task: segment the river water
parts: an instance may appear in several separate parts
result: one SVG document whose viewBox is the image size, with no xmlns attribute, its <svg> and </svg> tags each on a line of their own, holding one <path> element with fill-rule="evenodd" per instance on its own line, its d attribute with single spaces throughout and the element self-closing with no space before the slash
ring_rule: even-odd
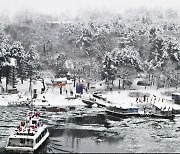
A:
<svg viewBox="0 0 180 154">
<path fill-rule="evenodd" d="M 83 106 L 78 106 L 74 109 L 67 112 L 51 112 L 40 110 L 40 113 L 42 117 L 42 121 L 47 124 L 49 128 L 50 136 L 48 140 L 40 147 L 36 153 L 83 153 L 87 152 L 92 153 L 94 152 L 99 153 L 105 153 L 109 152 L 113 153 L 126 152 L 128 153 L 133 152 L 137 153 L 142 152 L 158 152 L 180 152 L 180 116 L 176 115 L 175 120 L 163 119 L 139 118 L 135 118 L 117 119 L 107 116 L 103 109 L 94 107 L 90 108 L 87 108 Z M 21 107 L 10 107 L 0 106 L 1 113 L 0 118 L 0 152 L 5 152 L 4 149 L 8 137 L 18 125 L 24 119 L 24 115 L 29 109 Z"/>
</svg>

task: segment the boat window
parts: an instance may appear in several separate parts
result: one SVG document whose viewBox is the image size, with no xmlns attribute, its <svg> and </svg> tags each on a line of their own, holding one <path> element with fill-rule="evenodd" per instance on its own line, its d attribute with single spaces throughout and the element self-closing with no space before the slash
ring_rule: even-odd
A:
<svg viewBox="0 0 180 154">
<path fill-rule="evenodd" d="M 21 144 L 25 144 L 25 139 L 23 138 L 21 138 L 20 141 Z"/>
<path fill-rule="evenodd" d="M 36 139 L 36 143 L 40 142 L 39 141 L 39 137 L 37 138 Z"/>
<path fill-rule="evenodd" d="M 12 143 L 12 139 L 9 139 L 9 144 L 8 145 L 10 146 L 14 145 Z"/>
<path fill-rule="evenodd" d="M 36 124 L 38 122 L 36 120 L 32 120 L 32 124 Z"/>
</svg>

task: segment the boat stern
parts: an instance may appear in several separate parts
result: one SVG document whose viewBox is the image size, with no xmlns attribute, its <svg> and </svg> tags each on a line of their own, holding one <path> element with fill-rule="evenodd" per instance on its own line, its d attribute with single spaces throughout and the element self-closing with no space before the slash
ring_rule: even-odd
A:
<svg viewBox="0 0 180 154">
<path fill-rule="evenodd" d="M 6 146 L 5 149 L 6 152 L 9 153 L 15 152 L 16 153 L 20 153 L 18 152 L 25 153 L 33 153 L 34 151 L 35 150 L 31 147 L 18 147 L 10 146 Z"/>
</svg>

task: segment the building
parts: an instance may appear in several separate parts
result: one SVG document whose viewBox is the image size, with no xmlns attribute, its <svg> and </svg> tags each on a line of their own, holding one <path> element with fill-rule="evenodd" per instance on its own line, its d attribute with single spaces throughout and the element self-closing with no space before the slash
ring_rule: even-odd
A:
<svg viewBox="0 0 180 154">
<path fill-rule="evenodd" d="M 172 93 L 172 99 L 173 99 L 175 104 L 180 104 L 180 93 Z"/>
<path fill-rule="evenodd" d="M 65 77 L 63 78 L 55 78 L 52 82 L 54 87 L 55 86 L 61 87 L 66 85 L 67 83 L 67 78 Z"/>
</svg>

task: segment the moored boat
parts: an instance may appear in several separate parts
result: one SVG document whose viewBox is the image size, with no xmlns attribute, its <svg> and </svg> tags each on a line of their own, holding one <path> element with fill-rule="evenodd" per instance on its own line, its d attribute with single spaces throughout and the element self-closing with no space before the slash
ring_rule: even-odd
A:
<svg viewBox="0 0 180 154">
<path fill-rule="evenodd" d="M 25 121 L 22 121 L 17 128 L 14 133 L 9 136 L 5 150 L 8 152 L 33 152 L 38 149 L 49 136 L 49 133 L 47 125 L 43 124 L 40 119 L 40 114 L 37 112 L 33 111 L 26 114 L 26 118 Z"/>
<path fill-rule="evenodd" d="M 159 114 L 155 113 L 152 113 L 148 114 L 141 115 L 144 116 L 153 118 L 157 118 L 170 119 L 174 119 L 175 117 L 175 115 L 170 113 L 171 114 Z"/>
<path fill-rule="evenodd" d="M 90 94 L 88 94 L 83 97 L 81 98 L 83 99 L 81 99 L 83 103 L 84 103 L 89 107 L 90 107 L 95 104 L 96 104 L 96 98 L 95 98 Z"/>
<path fill-rule="evenodd" d="M 83 98 L 82 97 L 82 102 L 89 106 L 91 106 L 96 103 L 94 98 L 87 99 Z"/>
<path fill-rule="evenodd" d="M 168 119 L 172 119 L 176 116 L 175 115 L 171 113 L 173 112 L 164 113 L 160 112 L 162 113 L 151 112 L 153 111 L 145 112 L 140 112 L 138 107 L 134 106 L 127 106 L 113 105 L 109 105 L 111 106 L 106 106 L 106 110 L 105 110 L 107 114 L 108 115 L 121 118 L 136 117 L 143 117 L 160 118 Z"/>
<path fill-rule="evenodd" d="M 139 110 L 139 108 L 135 106 L 125 107 L 127 106 L 113 105 L 108 105 L 110 106 L 106 106 L 106 110 L 105 110 L 107 114 L 112 116 L 124 118 L 132 116 L 140 116 L 140 113 L 138 112 Z"/>
</svg>

